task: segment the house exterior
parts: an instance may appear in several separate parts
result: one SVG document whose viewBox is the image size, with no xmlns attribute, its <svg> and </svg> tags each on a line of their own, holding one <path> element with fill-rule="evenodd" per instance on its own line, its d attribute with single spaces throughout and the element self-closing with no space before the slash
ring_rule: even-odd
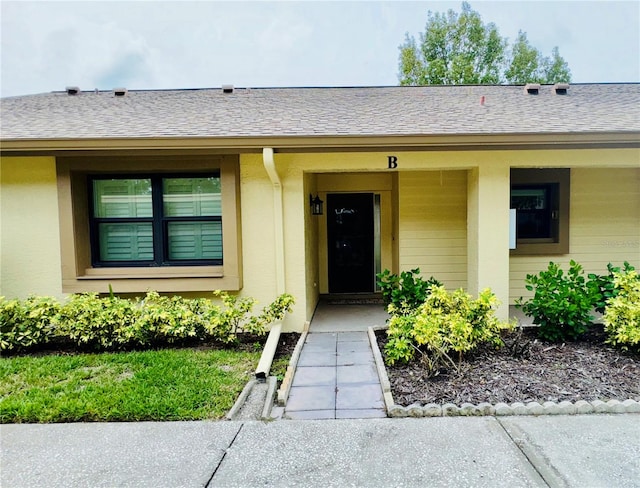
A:
<svg viewBox="0 0 640 488">
<path fill-rule="evenodd" d="M 502 302 L 497 314 L 506 320 L 510 304 L 526 293 L 524 276 L 544 270 L 550 260 L 564 264 L 574 258 L 589 272 L 604 273 L 607 263 L 640 265 L 640 84 L 579 84 L 569 85 L 318 88 L 222 89 L 86 92 L 77 89 L 2 99 L 0 181 L 0 296 L 19 297 L 35 294 L 59 296 L 87 291 L 139 294 L 149 289 L 189 296 L 207 296 L 211 290 L 222 289 L 254 297 L 264 305 L 285 291 L 297 298 L 294 312 L 286 320 L 283 330 L 302 330 L 323 294 L 375 293 L 375 273 L 387 269 L 397 272 L 418 267 L 426 277 L 433 275 L 451 289 L 463 287 L 473 294 L 489 286 Z M 314 203 L 322 202 L 322 215 L 314 215 Z"/>
</svg>

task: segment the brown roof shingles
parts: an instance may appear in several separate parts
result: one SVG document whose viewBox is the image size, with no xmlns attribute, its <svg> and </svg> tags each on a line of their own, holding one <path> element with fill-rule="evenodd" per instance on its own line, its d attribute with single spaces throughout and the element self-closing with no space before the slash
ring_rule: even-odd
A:
<svg viewBox="0 0 640 488">
<path fill-rule="evenodd" d="M 442 135 L 479 134 L 640 132 L 640 84 L 572 84 L 566 95 L 556 95 L 550 85 L 542 85 L 539 95 L 527 95 L 522 86 L 453 86 L 330 88 L 237 88 L 229 95 L 218 89 L 130 91 L 123 97 L 115 97 L 112 92 L 84 92 L 73 97 L 63 92 L 5 98 L 1 102 L 1 138 L 5 140 L 38 139 L 155 138 L 333 136 Z M 479 102 L 485 96 L 484 106 Z"/>
</svg>

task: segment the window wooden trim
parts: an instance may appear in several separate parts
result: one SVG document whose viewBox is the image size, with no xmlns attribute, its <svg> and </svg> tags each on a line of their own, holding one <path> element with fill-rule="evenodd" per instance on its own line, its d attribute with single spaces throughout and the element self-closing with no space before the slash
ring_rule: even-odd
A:
<svg viewBox="0 0 640 488">
<path fill-rule="evenodd" d="M 510 250 L 510 255 L 549 255 L 568 254 L 570 249 L 569 236 L 570 212 L 570 169 L 510 169 L 511 188 L 515 185 L 536 185 L 558 183 L 559 200 L 558 235 L 551 243 L 549 239 L 517 239 L 516 249 Z"/>
<path fill-rule="evenodd" d="M 196 157 L 153 157 L 145 156 L 103 157 L 65 157 L 56 159 L 60 229 L 62 276 L 62 291 L 66 293 L 85 292 L 108 292 L 110 285 L 114 292 L 123 293 L 145 292 L 151 289 L 162 292 L 211 291 L 217 289 L 234 291 L 242 289 L 241 233 L 239 159 L 237 155 L 224 156 Z M 223 265 L 218 266 L 109 267 L 105 268 L 92 267 L 89 228 L 89 204 L 87 183 L 89 175 L 155 173 L 207 173 L 213 170 L 220 171 L 222 202 L 223 247 L 224 251 Z"/>
</svg>

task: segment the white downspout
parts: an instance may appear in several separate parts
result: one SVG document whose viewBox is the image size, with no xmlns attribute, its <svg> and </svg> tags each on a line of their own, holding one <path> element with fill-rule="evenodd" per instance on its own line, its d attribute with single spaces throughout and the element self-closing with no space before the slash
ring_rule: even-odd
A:
<svg viewBox="0 0 640 488">
<path fill-rule="evenodd" d="M 263 148 L 263 164 L 273 186 L 274 218 L 275 259 L 276 285 L 276 291 L 278 296 L 285 292 L 285 280 L 286 276 L 285 263 L 284 240 L 284 220 L 283 216 L 284 208 L 282 184 L 276 169 L 275 165 L 273 148 Z M 267 341 L 257 368 L 255 374 L 258 380 L 264 381 L 268 375 L 279 340 L 283 323 L 279 322 L 272 325 Z"/>
<path fill-rule="evenodd" d="M 285 265 L 284 236 L 284 222 L 283 215 L 284 209 L 282 185 L 281 181 L 275 166 L 273 148 L 263 148 L 263 164 L 273 186 L 274 216 L 275 257 L 276 273 L 276 286 L 277 296 L 285 292 L 285 276 L 286 278 Z"/>
</svg>

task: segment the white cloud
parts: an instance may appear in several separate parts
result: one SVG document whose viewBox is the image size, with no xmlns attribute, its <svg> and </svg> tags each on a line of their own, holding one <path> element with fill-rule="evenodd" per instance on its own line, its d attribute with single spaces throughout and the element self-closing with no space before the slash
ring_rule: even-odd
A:
<svg viewBox="0 0 640 488">
<path fill-rule="evenodd" d="M 428 11 L 460 10 L 460 2 L 154 2 L 46 2 L 1 1 L 1 90 L 3 96 L 63 89 L 66 85 L 78 85 L 85 89 L 111 89 L 117 85 L 129 88 L 171 88 L 210 87 L 232 82 L 235 86 L 367 85 L 396 84 L 398 49 L 407 31 L 415 35 L 424 29 Z M 474 0 L 470 3 L 487 21 L 495 21 L 503 36 L 514 39 L 519 28 L 526 31 L 531 42 L 547 55 L 556 44 L 571 67 L 575 81 L 640 81 L 640 2 L 503 2 Z"/>
<path fill-rule="evenodd" d="M 146 41 L 138 34 L 107 20 L 79 18 L 69 9 L 51 10 L 46 15 L 47 22 L 43 22 L 38 6 L 51 6 L 47 4 L 29 4 L 24 11 L 27 15 L 22 22 L 13 22 L 2 34 L 2 64 L 3 92 L 20 92 L 23 86 L 34 87 L 38 91 L 58 90 L 70 85 L 79 86 L 83 89 L 107 89 L 128 84 L 142 87 L 155 80 L 149 64 L 151 53 Z M 8 14 L 3 9 L 3 18 Z"/>
</svg>

